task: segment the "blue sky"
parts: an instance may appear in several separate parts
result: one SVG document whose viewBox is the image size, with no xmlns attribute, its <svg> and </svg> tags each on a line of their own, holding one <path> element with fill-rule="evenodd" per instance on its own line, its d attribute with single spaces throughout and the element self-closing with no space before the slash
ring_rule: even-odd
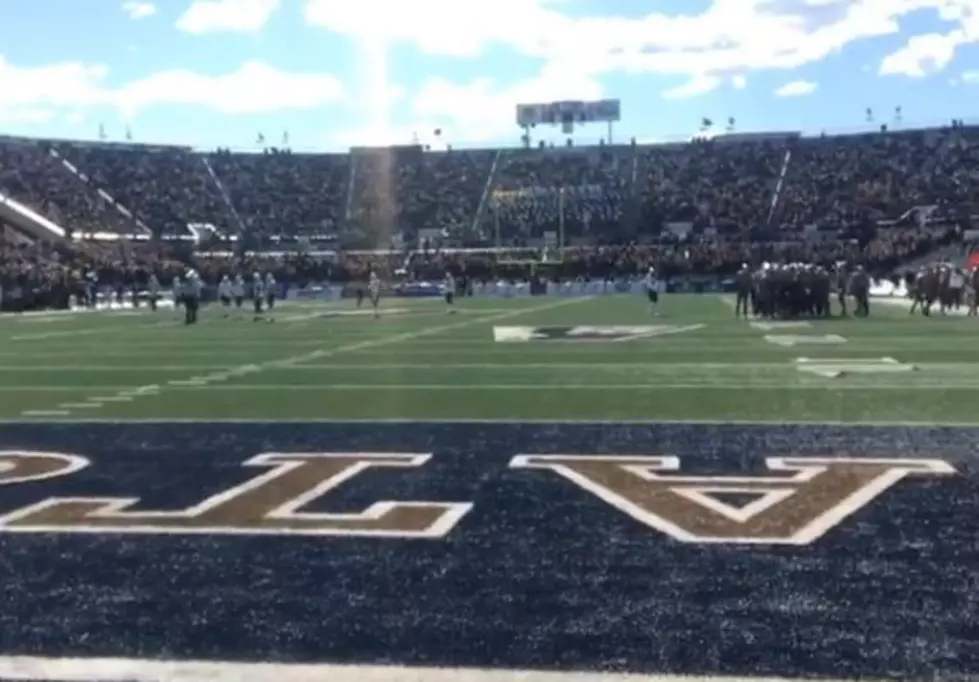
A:
<svg viewBox="0 0 979 682">
<path fill-rule="evenodd" d="M 514 112 L 516 103 L 574 99 L 619 98 L 623 116 L 615 131 L 616 139 L 662 140 L 692 135 L 703 116 L 722 124 L 734 116 L 738 130 L 840 130 L 865 126 L 865 108 L 872 107 L 877 122 L 890 121 L 900 105 L 905 126 L 972 117 L 979 101 L 979 0 L 485 0 L 4 0 L 0 39 L 0 132 L 13 135 L 95 139 L 102 125 L 109 139 L 122 140 L 129 128 L 135 141 L 249 148 L 260 131 L 274 144 L 288 131 L 292 148 L 338 150 L 357 144 L 434 142 L 431 131 L 442 129 L 441 143 L 508 146 L 519 141 Z M 606 133 L 602 125 L 576 131 L 578 143 L 595 142 Z M 540 137 L 560 139 L 559 131 L 537 130 Z"/>
</svg>

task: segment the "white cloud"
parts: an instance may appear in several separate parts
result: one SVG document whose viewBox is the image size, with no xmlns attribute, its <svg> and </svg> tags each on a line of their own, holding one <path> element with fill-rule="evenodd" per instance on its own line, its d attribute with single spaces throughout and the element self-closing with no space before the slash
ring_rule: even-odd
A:
<svg viewBox="0 0 979 682">
<path fill-rule="evenodd" d="M 972 70 L 961 73 L 961 82 L 969 84 L 979 84 L 979 70 Z"/>
<path fill-rule="evenodd" d="M 128 0 L 122 3 L 122 8 L 128 15 L 131 19 L 136 20 L 146 18 L 155 14 L 157 10 L 153 3 L 136 0 Z"/>
<path fill-rule="evenodd" d="M 97 106 L 113 107 L 129 118 L 144 109 L 163 104 L 197 105 L 225 113 L 252 113 L 276 110 L 310 108 L 341 99 L 344 93 L 342 83 L 332 75 L 319 73 L 293 73 L 281 71 L 259 61 L 248 61 L 235 71 L 212 76 L 185 70 L 162 71 L 115 87 L 105 85 L 108 70 L 105 66 L 68 62 L 33 68 L 20 68 L 10 64 L 0 57 L 0 114 L 30 109 L 67 109 L 81 111 Z"/>
<path fill-rule="evenodd" d="M 196 35 L 218 32 L 256 32 L 262 29 L 271 16 L 279 8 L 280 0 L 195 0 L 178 20 L 176 25 L 178 29 Z"/>
<path fill-rule="evenodd" d="M 777 89 L 774 93 L 776 97 L 789 97 L 804 96 L 813 93 L 818 87 L 815 82 L 802 80 L 797 80 L 785 84 Z"/>
<path fill-rule="evenodd" d="M 516 125 L 516 104 L 562 100 L 590 100 L 603 98 L 604 92 L 601 82 L 577 71 L 550 66 L 546 68 L 535 78 L 506 85 L 488 78 L 478 79 L 467 84 L 457 84 L 441 78 L 435 78 L 426 82 L 410 103 L 410 112 L 416 120 L 431 121 L 457 139 L 476 142 L 509 135 L 519 136 L 519 131 Z"/>
<path fill-rule="evenodd" d="M 882 61 L 878 71 L 880 75 L 902 75 L 919 78 L 927 74 L 926 67 L 930 64 L 933 72 L 942 71 L 953 59 L 957 47 L 964 42 L 964 32 L 957 30 L 946 34 L 927 34 L 912 37 L 904 47 L 886 56 Z"/>
<path fill-rule="evenodd" d="M 456 0 L 416 0 L 399 3 L 389 0 L 305 0 L 305 22 L 334 33 L 396 45 L 409 45 L 427 54 L 475 59 L 493 48 L 505 48 L 542 62 L 546 70 L 575 74 L 577 82 L 595 84 L 602 75 L 613 72 L 681 77 L 686 81 L 663 94 L 670 98 L 695 97 L 728 82 L 737 90 L 745 86 L 752 73 L 760 71 L 790 71 L 819 62 L 853 44 L 899 34 L 906 16 L 922 10 L 932 10 L 971 40 L 979 42 L 979 0 L 709 0 L 709 6 L 697 14 L 673 15 L 654 11 L 640 17 L 571 16 L 566 0 L 496 0 L 492 2 L 460 2 Z M 438 118 L 448 130 L 457 127 L 473 140 L 512 130 L 512 106 L 519 101 L 540 101 L 552 96 L 516 88 L 502 88 L 488 79 L 461 86 L 436 79 L 428 84 L 417 101 L 439 103 Z M 780 96 L 808 94 L 816 85 L 789 83 Z M 937 65 L 949 52 L 932 43 L 932 61 Z M 579 96 L 555 87 L 554 99 L 573 99 Z M 468 107 L 466 97 L 475 98 Z"/>
<path fill-rule="evenodd" d="M 696 97 L 710 92 L 719 87 L 722 81 L 719 77 L 704 75 L 697 75 L 685 84 L 675 87 L 663 92 L 663 97 L 667 99 L 684 99 Z"/>
<path fill-rule="evenodd" d="M 106 67 L 75 62 L 63 62 L 40 67 L 19 68 L 7 62 L 0 55 L 0 110 L 39 106 L 48 107 L 91 106 L 105 101 L 99 85 L 108 73 Z"/>
<path fill-rule="evenodd" d="M 55 111 L 51 109 L 39 108 L 31 108 L 13 108 L 4 110 L 0 110 L 0 119 L 3 123 L 12 124 L 24 123 L 29 124 L 49 123 L 55 116 Z"/>
<path fill-rule="evenodd" d="M 431 143 L 433 147 L 443 144 L 480 143 L 508 138 L 516 142 L 522 134 L 516 123 L 516 103 L 541 102 L 563 99 L 601 99 L 605 94 L 600 82 L 578 71 L 548 66 L 536 78 L 510 83 L 487 78 L 480 78 L 467 83 L 458 83 L 439 77 L 429 79 L 407 102 L 405 123 L 391 124 L 375 112 L 365 112 L 364 118 L 368 123 L 355 129 L 337 131 L 326 141 L 333 145 L 375 145 L 410 142 L 416 132 L 422 143 Z M 397 86 L 389 85 L 388 105 L 404 91 Z M 444 131 L 441 140 L 434 140 L 430 134 L 436 127 Z M 370 102 L 381 101 L 371 97 Z"/>
<path fill-rule="evenodd" d="M 185 70 L 172 70 L 160 72 L 127 84 L 111 93 L 110 99 L 124 112 L 133 112 L 159 104 L 185 104 L 200 105 L 222 113 L 255 113 L 285 109 L 308 109 L 343 98 L 343 87 L 339 80 L 328 74 L 282 72 L 259 61 L 248 61 L 234 72 L 212 77 Z"/>
<path fill-rule="evenodd" d="M 598 16 L 572 17 L 562 12 L 562 0 L 497 0 L 491 3 L 473 3 L 454 0 L 418 0 L 398 4 L 387 0 L 360 0 L 348 3 L 335 0 L 306 0 L 306 22 L 335 32 L 355 36 L 376 35 L 390 41 L 409 43 L 428 53 L 461 57 L 475 57 L 492 45 L 505 45 L 523 54 L 584 69 L 591 73 L 618 71 L 697 77 L 701 75 L 726 75 L 764 69 L 788 70 L 821 60 L 854 42 L 899 33 L 901 18 L 915 10 L 938 9 L 948 21 L 970 21 L 964 6 L 976 6 L 976 0 L 712 0 L 710 7 L 698 15 L 669 15 L 654 12 L 638 18 Z"/>
</svg>

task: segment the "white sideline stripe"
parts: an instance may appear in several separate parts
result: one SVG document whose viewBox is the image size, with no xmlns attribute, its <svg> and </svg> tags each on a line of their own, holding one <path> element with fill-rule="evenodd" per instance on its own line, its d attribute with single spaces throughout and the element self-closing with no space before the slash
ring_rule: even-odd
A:
<svg viewBox="0 0 979 682">
<path fill-rule="evenodd" d="M 885 391 L 908 390 L 970 391 L 979 390 L 979 382 L 951 384 L 937 381 L 929 384 L 913 382 L 886 384 L 877 383 L 841 385 L 818 381 L 812 383 L 787 385 L 773 380 L 769 383 L 757 383 L 751 384 L 731 382 L 645 383 L 590 384 L 586 383 L 548 384 L 537 383 L 523 384 L 318 384 L 192 384 L 167 386 L 165 390 L 196 392 L 221 391 L 315 391 L 326 393 L 337 391 L 491 391 L 554 391 L 571 390 L 582 391 L 632 390 L 655 391 L 671 389 L 682 390 L 719 390 L 786 391 L 807 390 L 832 392 L 841 391 Z M 128 391 L 114 396 L 95 396 L 86 399 L 92 401 L 127 401 L 146 395 L 159 395 L 159 393 L 135 393 Z M 7 392 L 29 392 L 31 388 L 23 387 L 13 390 L 0 386 L 0 394 Z M 75 387 L 64 390 L 79 390 Z"/>
<path fill-rule="evenodd" d="M 293 365 L 276 369 L 287 370 L 311 370 L 378 371 L 396 369 L 552 369 L 558 370 L 579 369 L 614 369 L 657 368 L 665 372 L 675 369 L 780 369 L 793 370 L 797 366 L 786 362 L 735 362 L 729 363 L 707 362 L 677 362 L 652 360 L 644 362 L 591 362 L 575 363 L 521 362 L 499 363 L 372 363 L 366 364 L 334 363 Z M 42 367 L 0 366 L 0 373 L 10 373 L 47 371 L 70 372 L 114 372 L 220 370 L 232 371 L 237 368 L 223 365 L 46 365 Z M 879 357 L 847 358 L 797 358 L 796 363 L 851 364 L 899 363 L 896 359 Z M 911 362 L 918 368 L 959 370 L 974 369 L 979 370 L 979 362 Z M 177 386 L 188 385 L 189 380 L 175 380 L 167 382 Z"/>
<path fill-rule="evenodd" d="M 76 372 L 101 372 L 124 371 L 128 372 L 145 371 L 174 371 L 230 369 L 229 365 L 158 365 L 154 364 L 134 365 L 91 365 L 87 364 L 69 365 L 58 365 L 28 366 L 21 365 L 0 365 L 0 372 L 8 372 L 12 373 L 23 372 L 35 373 L 39 371 Z"/>
<path fill-rule="evenodd" d="M 211 424 L 267 424 L 271 425 L 288 424 L 300 425 L 305 424 L 353 424 L 424 425 L 497 425 L 572 426 L 576 425 L 609 427 L 628 426 L 694 425 L 705 426 L 770 427 L 774 426 L 837 427 L 979 428 L 979 422 L 946 421 L 886 420 L 755 420 L 714 418 L 710 419 L 581 419 L 537 418 L 436 418 L 421 419 L 401 418 L 296 418 L 264 419 L 240 418 L 124 418 L 75 418 L 47 420 L 43 423 L 120 425 Z M 14 425 L 39 423 L 33 420 L 0 418 L 0 424 Z"/>
<path fill-rule="evenodd" d="M 73 391 L 77 392 L 97 390 L 111 392 L 119 390 L 123 390 L 128 387 L 116 385 L 102 385 L 98 386 L 74 385 L 8 385 L 0 384 L 0 393 L 5 392 L 58 392 Z"/>
<path fill-rule="evenodd" d="M 737 303 L 736 298 L 729 295 L 718 295 L 717 298 L 722 302 L 731 308 L 735 308 Z"/>
<path fill-rule="evenodd" d="M 42 340 L 51 338 L 84 336 L 102 333 L 116 333 L 128 331 L 132 329 L 149 328 L 165 326 L 172 326 L 172 322 L 154 322 L 123 327 L 116 325 L 96 328 L 76 330 L 63 330 L 31 334 L 24 334 L 11 336 L 8 340 L 15 341 L 27 341 Z"/>
<path fill-rule="evenodd" d="M 437 334 L 474 325 L 556 308 L 593 299 L 593 296 L 553 301 L 545 304 L 512 310 L 499 314 L 478 316 L 461 322 L 371 339 L 328 349 L 318 349 L 308 353 L 271 361 L 244 364 L 202 376 L 194 376 L 181 380 L 173 380 L 162 386 L 126 387 L 112 396 L 87 397 L 88 402 L 131 402 L 136 398 L 148 395 L 159 395 L 160 390 L 213 388 L 209 384 L 247 375 L 256 374 L 269 369 L 288 368 L 310 360 L 334 356 L 340 353 L 384 346 Z M 22 416 L 46 416 L 40 415 L 22 413 Z M 68 416 L 65 413 L 47 416 Z"/>
<path fill-rule="evenodd" d="M 307 664 L 248 663 L 191 661 L 163 661 L 144 659 L 51 658 L 20 656 L 0 656 L 0 676 L 20 680 L 53 680 L 77 682 L 205 682 L 409 682 L 793 682 L 792 678 L 724 676 L 649 675 L 643 674 L 584 672 L 560 672 L 521 670 L 491 670 L 468 668 L 452 668 Z M 845 681 L 820 678 L 825 682 L 841 682 Z"/>
<path fill-rule="evenodd" d="M 69 416 L 70 411 L 61 409 L 63 410 L 25 410 L 21 412 L 22 416 L 33 417 L 62 416 Z"/>
<path fill-rule="evenodd" d="M 601 384 L 578 383 L 486 384 L 341 384 L 322 383 L 286 384 L 231 384 L 184 383 L 165 386 L 164 390 L 194 392 L 223 391 L 317 391 L 325 393 L 333 391 L 462 391 L 485 390 L 557 391 L 571 389 L 579 391 L 634 390 L 713 390 L 792 391 L 803 390 L 826 391 L 894 391 L 898 390 L 961 391 L 979 390 L 979 381 L 951 384 L 936 377 L 932 383 L 913 381 L 896 383 L 838 384 L 815 381 L 803 384 L 785 384 L 773 377 L 768 383 L 708 382 L 665 383 L 661 382 Z M 119 392 L 108 395 L 91 395 L 78 403 L 105 402 L 127 402 L 138 398 L 159 396 L 162 389 L 150 390 L 145 387 L 102 387 Z M 0 386 L 0 395 L 7 393 L 66 393 L 84 391 L 84 387 L 68 385 L 62 386 Z M 906 372 L 886 372 L 890 375 Z M 69 405 L 66 401 L 61 407 Z"/>
<path fill-rule="evenodd" d="M 676 369 L 758 369 L 776 369 L 793 370 L 798 366 L 787 362 L 756 362 L 736 363 L 648 361 L 644 362 L 552 363 L 543 362 L 483 363 L 383 363 L 355 364 L 345 363 L 309 364 L 294 366 L 288 369 L 311 369 L 367 371 L 398 369 L 556 369 L 564 370 L 573 369 L 615 369 L 656 368 L 666 372 Z M 843 360 L 831 358 L 797 359 L 797 363 L 833 363 L 870 364 L 882 362 L 886 364 L 899 364 L 897 359 L 870 357 Z M 979 370 L 979 363 L 951 363 L 933 362 L 919 363 L 907 363 L 919 368 L 963 370 L 971 368 Z M 144 366 L 133 369 L 148 369 Z M 194 365 L 186 368 L 193 369 Z"/>
</svg>

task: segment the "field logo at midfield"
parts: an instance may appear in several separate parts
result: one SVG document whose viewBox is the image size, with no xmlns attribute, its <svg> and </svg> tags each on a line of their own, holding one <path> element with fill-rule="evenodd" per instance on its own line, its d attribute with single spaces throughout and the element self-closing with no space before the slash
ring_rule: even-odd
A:
<svg viewBox="0 0 979 682">
<path fill-rule="evenodd" d="M 638 521 L 683 542 L 708 543 L 808 545 L 879 496 L 908 475 L 954 475 L 955 469 L 943 460 L 928 459 L 766 458 L 767 469 L 783 476 L 696 476 L 660 473 L 680 470 L 678 457 L 631 456 L 520 455 L 511 460 L 511 468 L 547 469 L 555 472 Z M 733 496 L 743 498 L 740 504 L 724 500 Z"/>
<path fill-rule="evenodd" d="M 672 325 L 615 325 L 597 326 L 591 325 L 569 326 L 544 326 L 540 327 L 520 326 L 499 326 L 493 328 L 495 342 L 561 341 L 582 342 L 619 342 L 663 336 L 698 330 L 704 327 L 704 323 L 684 326 Z"/>
</svg>

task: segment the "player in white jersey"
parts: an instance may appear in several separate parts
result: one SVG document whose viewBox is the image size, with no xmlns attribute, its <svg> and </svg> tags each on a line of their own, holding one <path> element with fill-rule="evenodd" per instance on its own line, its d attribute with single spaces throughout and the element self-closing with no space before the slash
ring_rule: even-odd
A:
<svg viewBox="0 0 979 682">
<path fill-rule="evenodd" d="M 442 285 L 442 291 L 447 307 L 447 311 L 450 315 L 456 313 L 456 309 L 454 304 L 457 285 L 454 277 L 450 272 L 446 272 Z"/>
<path fill-rule="evenodd" d="M 371 271 L 369 276 L 368 287 L 368 292 L 373 308 L 375 318 L 379 317 L 379 304 L 381 293 L 382 284 L 380 279 L 374 271 Z"/>
<path fill-rule="evenodd" d="M 224 310 L 224 317 L 227 318 L 230 316 L 230 311 L 233 295 L 233 286 L 228 275 L 223 275 L 218 285 L 218 296 Z"/>
<path fill-rule="evenodd" d="M 274 309 L 276 296 L 275 297 L 276 287 L 276 281 L 272 273 L 266 273 L 264 282 L 266 301 L 266 306 L 269 313 Z"/>
<path fill-rule="evenodd" d="M 258 321 L 262 319 L 263 305 L 265 298 L 264 281 L 259 273 L 254 273 L 251 284 L 251 293 L 254 309 L 254 321 Z"/>
<path fill-rule="evenodd" d="M 655 270 L 651 265 L 643 281 L 643 286 L 646 292 L 649 303 L 649 310 L 652 315 L 657 315 L 656 311 L 658 303 L 658 282 Z"/>
<path fill-rule="evenodd" d="M 183 289 L 179 276 L 174 276 L 172 283 L 172 296 L 175 309 L 179 307 L 182 301 Z"/>
<path fill-rule="evenodd" d="M 243 304 L 245 296 L 246 288 L 244 279 L 241 274 L 237 274 L 234 279 L 231 290 L 236 309 L 240 309 Z"/>
<path fill-rule="evenodd" d="M 203 283 L 195 270 L 192 269 L 187 271 L 185 279 L 182 285 L 182 300 L 185 310 L 185 324 L 188 325 L 196 324 L 198 319 L 198 313 Z"/>
<path fill-rule="evenodd" d="M 147 286 L 147 290 L 149 298 L 149 306 L 152 311 L 157 311 L 157 302 L 159 297 L 160 285 L 158 278 L 155 274 L 151 274 L 148 279 Z"/>
</svg>

